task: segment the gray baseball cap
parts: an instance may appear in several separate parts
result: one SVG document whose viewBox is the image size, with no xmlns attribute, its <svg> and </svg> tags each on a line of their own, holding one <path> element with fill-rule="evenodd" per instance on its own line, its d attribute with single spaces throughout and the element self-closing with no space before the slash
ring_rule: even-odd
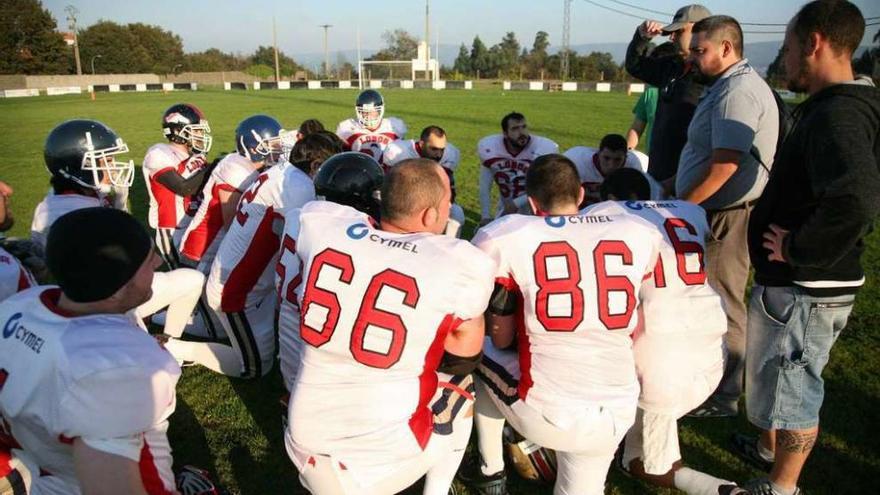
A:
<svg viewBox="0 0 880 495">
<path fill-rule="evenodd" d="M 675 14 L 672 23 L 662 28 L 662 31 L 666 34 L 677 31 L 683 28 L 686 23 L 697 22 L 711 15 L 710 11 L 704 6 L 697 4 L 693 4 L 680 8 Z"/>
</svg>

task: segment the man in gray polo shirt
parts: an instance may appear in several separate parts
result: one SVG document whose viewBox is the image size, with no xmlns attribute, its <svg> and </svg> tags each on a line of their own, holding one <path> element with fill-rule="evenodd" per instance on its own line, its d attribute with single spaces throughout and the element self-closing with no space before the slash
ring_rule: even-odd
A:
<svg viewBox="0 0 880 495">
<path fill-rule="evenodd" d="M 742 56 L 743 37 L 739 23 L 729 16 L 711 16 L 694 24 L 689 59 L 694 68 L 696 80 L 704 83 L 706 88 L 688 129 L 688 140 L 681 154 L 674 187 L 679 198 L 699 204 L 707 210 L 712 235 L 707 244 L 706 263 L 709 282 L 723 298 L 728 316 L 728 331 L 725 340 L 728 350 L 728 360 L 722 380 L 713 396 L 702 406 L 693 412 L 692 416 L 734 416 L 737 412 L 737 401 L 742 392 L 746 322 L 746 310 L 744 299 L 749 267 L 747 243 L 747 227 L 751 207 L 760 195 L 767 181 L 778 139 L 779 113 L 771 89 Z"/>
</svg>

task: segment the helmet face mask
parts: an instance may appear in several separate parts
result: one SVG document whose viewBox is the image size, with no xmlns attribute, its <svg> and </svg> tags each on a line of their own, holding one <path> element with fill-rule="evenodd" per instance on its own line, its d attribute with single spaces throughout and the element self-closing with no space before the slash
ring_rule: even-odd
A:
<svg viewBox="0 0 880 495">
<path fill-rule="evenodd" d="M 177 104 L 167 109 L 163 117 L 163 134 L 172 142 L 186 145 L 197 153 L 209 153 L 213 141 L 209 124 L 199 109 L 193 105 L 187 104 Z"/>
<path fill-rule="evenodd" d="M 366 128 L 372 130 L 377 128 L 381 125 L 384 114 L 384 100 L 379 92 L 369 89 L 362 92 L 358 97 L 355 108 L 358 122 Z"/>
<path fill-rule="evenodd" d="M 86 132 L 87 151 L 83 155 L 82 169 L 91 172 L 94 186 L 84 185 L 101 190 L 105 190 L 107 185 L 119 187 L 128 187 L 132 185 L 134 174 L 134 165 L 133 160 L 125 161 L 117 161 L 115 157 L 129 152 L 129 148 L 121 138 L 117 138 L 115 146 L 107 148 L 95 149 L 90 132 Z M 73 177 L 69 177 L 76 182 L 81 182 Z"/>
<path fill-rule="evenodd" d="M 46 166 L 51 175 L 67 180 L 78 186 L 107 193 L 113 187 L 128 187 L 132 185 L 134 176 L 134 164 L 132 160 L 122 160 L 120 156 L 129 152 L 128 146 L 116 133 L 102 123 L 94 120 L 70 120 L 57 125 L 48 135 L 44 148 L 44 157 Z"/>
</svg>

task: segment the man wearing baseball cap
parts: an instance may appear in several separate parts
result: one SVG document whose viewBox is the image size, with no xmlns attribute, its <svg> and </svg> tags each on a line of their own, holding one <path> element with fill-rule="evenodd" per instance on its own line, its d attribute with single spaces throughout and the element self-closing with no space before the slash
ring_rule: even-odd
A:
<svg viewBox="0 0 880 495">
<path fill-rule="evenodd" d="M 677 11 L 670 24 L 664 26 L 660 21 L 646 20 L 638 28 L 627 50 L 625 65 L 628 72 L 634 77 L 659 88 L 660 92 L 652 131 L 648 173 L 660 182 L 675 176 L 680 154 L 687 139 L 687 129 L 704 87 L 692 79 L 692 73 L 685 59 L 688 54 L 692 28 L 695 23 L 711 15 L 706 7 L 695 4 L 682 7 Z M 661 57 L 652 57 L 650 53 L 652 45 L 650 40 L 659 35 L 667 36 L 676 47 L 675 53 Z"/>
</svg>

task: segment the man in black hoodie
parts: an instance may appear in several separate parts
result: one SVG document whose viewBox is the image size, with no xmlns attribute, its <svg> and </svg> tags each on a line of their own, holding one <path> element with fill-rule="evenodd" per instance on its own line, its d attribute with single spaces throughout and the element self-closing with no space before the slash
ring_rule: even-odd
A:
<svg viewBox="0 0 880 495">
<path fill-rule="evenodd" d="M 779 149 L 767 186 L 752 213 L 749 228 L 749 250 L 756 277 L 748 317 L 746 364 L 746 404 L 749 420 L 763 430 L 759 440 L 739 435 L 734 437 L 734 449 L 749 460 L 770 470 L 769 477 L 751 483 L 752 494 L 798 494 L 797 480 L 818 435 L 818 414 L 825 394 L 821 374 L 833 344 L 846 323 L 858 288 L 865 282 L 860 260 L 865 238 L 880 207 L 880 92 L 868 81 L 856 79 L 851 68 L 852 54 L 862 39 L 866 23 L 858 8 L 845 0 L 818 0 L 805 5 L 788 25 L 784 43 L 784 63 L 789 89 L 811 95 L 794 112 L 794 127 Z"/>
</svg>

